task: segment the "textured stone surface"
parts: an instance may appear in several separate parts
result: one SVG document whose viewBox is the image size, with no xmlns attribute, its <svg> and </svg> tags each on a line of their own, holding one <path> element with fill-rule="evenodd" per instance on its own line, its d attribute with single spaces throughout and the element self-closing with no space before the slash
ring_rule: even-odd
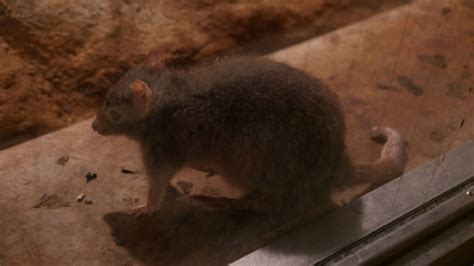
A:
<svg viewBox="0 0 474 266">
<path fill-rule="evenodd" d="M 2 0 L 0 4 L 0 43 L 0 109 L 2 114 L 0 118 L 0 141 L 21 133 L 29 133 L 26 138 L 59 128 L 89 116 L 98 99 L 86 95 L 100 94 L 127 69 L 142 59 L 150 50 L 158 48 L 162 50 L 167 61 L 174 63 L 198 60 L 220 51 L 238 46 L 264 32 L 288 27 L 311 19 L 332 7 L 345 5 L 348 0 L 334 1 L 230 1 L 126 1 L 122 0 L 104 1 L 59 1 L 51 0 L 29 1 L 16 1 Z"/>
<path fill-rule="evenodd" d="M 246 0 L 230 1 L 201 0 L 195 1 L 149 1 L 145 0 L 135 1 L 118 0 L 106 1 L 57 1 L 53 0 L 23 1 L 0 0 L 0 7 L 0 99 L 5 100 L 0 103 L 0 149 L 19 142 L 71 124 L 90 115 L 105 89 L 127 69 L 139 62 L 151 49 L 160 48 L 170 65 L 194 61 L 234 48 L 244 46 L 240 52 L 250 52 L 266 53 L 328 31 L 400 4 L 409 0 L 395 0 L 383 2 L 375 0 L 346 0 L 250 1 Z M 22 108 L 22 114 L 18 114 L 17 108 Z M 24 100 L 24 95 L 28 95 L 28 100 Z M 348 5 L 348 9 L 339 9 Z M 38 110 L 43 114 L 38 117 Z M 29 82 L 35 83 L 30 87 Z"/>
<path fill-rule="evenodd" d="M 59 128 L 81 120 L 91 115 L 91 111 L 95 101 L 80 101 L 84 98 L 81 94 L 75 91 L 69 91 L 66 93 L 46 80 L 38 71 L 36 66 L 22 57 L 19 52 L 12 49 L 0 36 L 0 148 L 6 144 L 2 140 L 9 139 L 17 137 L 16 141 L 31 138 L 49 131 L 55 128 Z M 18 137 L 19 133 L 23 133 Z"/>
</svg>

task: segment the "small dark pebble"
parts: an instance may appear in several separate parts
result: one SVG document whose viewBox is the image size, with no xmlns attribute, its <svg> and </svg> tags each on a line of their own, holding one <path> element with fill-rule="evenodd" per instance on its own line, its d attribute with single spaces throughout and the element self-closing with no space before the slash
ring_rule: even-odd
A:
<svg viewBox="0 0 474 266">
<path fill-rule="evenodd" d="M 82 202 L 84 200 L 85 196 L 85 194 L 81 194 L 76 197 L 77 202 Z"/>
<path fill-rule="evenodd" d="M 473 88 L 469 88 L 469 92 L 472 92 L 473 90 Z"/>
<path fill-rule="evenodd" d="M 84 201 L 85 204 L 90 205 L 94 202 L 93 201 L 88 199 Z"/>
<path fill-rule="evenodd" d="M 64 156 L 60 157 L 57 161 L 57 163 L 61 165 L 65 165 L 69 160 L 69 156 L 65 155 L 67 156 Z"/>
<path fill-rule="evenodd" d="M 136 171 L 135 171 L 127 169 L 123 168 L 125 169 L 121 169 L 121 172 L 125 174 L 134 174 L 138 172 Z"/>
<path fill-rule="evenodd" d="M 461 122 L 460 127 L 461 129 L 464 125 L 465 122 L 464 118 Z"/>
<path fill-rule="evenodd" d="M 97 174 L 95 173 L 88 172 L 85 177 L 86 177 L 86 183 L 91 181 L 97 178 Z"/>
</svg>

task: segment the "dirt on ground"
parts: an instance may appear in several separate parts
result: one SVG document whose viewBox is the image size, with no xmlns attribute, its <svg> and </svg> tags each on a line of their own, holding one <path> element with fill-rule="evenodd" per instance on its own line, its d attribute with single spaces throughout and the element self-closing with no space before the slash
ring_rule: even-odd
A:
<svg viewBox="0 0 474 266">
<path fill-rule="evenodd" d="M 240 53 L 267 53 L 323 33 L 340 26 L 401 4 L 408 0 L 387 1 L 383 3 L 373 0 L 352 0 L 248 1 L 244 0 L 232 1 L 201 0 L 197 1 L 134 1 L 118 0 L 102 2 L 53 1 L 49 0 L 31 2 L 2 0 L 0 4 L 0 126 L 0 150 L 92 116 L 106 89 L 128 69 L 139 63 L 150 50 L 160 49 L 169 65 L 178 65 L 192 62 L 228 51 Z"/>
</svg>

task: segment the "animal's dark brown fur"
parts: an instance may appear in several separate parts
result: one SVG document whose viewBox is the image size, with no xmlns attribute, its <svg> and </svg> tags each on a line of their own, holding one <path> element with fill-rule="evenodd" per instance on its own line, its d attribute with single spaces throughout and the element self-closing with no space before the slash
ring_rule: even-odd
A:
<svg viewBox="0 0 474 266">
<path fill-rule="evenodd" d="M 284 64 L 258 57 L 230 57 L 187 70 L 156 69 L 145 66 L 129 71 L 110 91 L 106 103 L 98 114 L 94 127 L 100 132 L 107 134 L 124 134 L 140 141 L 150 178 L 150 201 L 159 201 L 168 181 L 179 168 L 188 167 L 209 171 L 222 176 L 237 185 L 248 189 L 253 196 L 251 200 L 260 202 L 263 208 L 277 210 L 300 207 L 305 208 L 321 198 L 327 197 L 330 190 L 339 183 L 341 177 L 350 178 L 355 175 L 351 164 L 346 154 L 344 117 L 336 95 L 317 79 Z M 149 88 L 152 95 L 144 112 L 137 111 L 130 86 L 137 79 Z M 122 121 L 112 121 L 108 112 L 112 108 L 121 113 Z"/>
</svg>

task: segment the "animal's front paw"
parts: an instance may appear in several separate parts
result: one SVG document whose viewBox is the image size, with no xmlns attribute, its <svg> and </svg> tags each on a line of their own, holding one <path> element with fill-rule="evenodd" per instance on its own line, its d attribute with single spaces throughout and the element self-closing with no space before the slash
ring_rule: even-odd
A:
<svg viewBox="0 0 474 266">
<path fill-rule="evenodd" d="M 135 215 L 135 218 L 137 218 L 141 216 L 150 216 L 155 212 L 155 208 L 149 204 L 148 203 L 136 207 L 132 209 L 129 213 Z"/>
</svg>

